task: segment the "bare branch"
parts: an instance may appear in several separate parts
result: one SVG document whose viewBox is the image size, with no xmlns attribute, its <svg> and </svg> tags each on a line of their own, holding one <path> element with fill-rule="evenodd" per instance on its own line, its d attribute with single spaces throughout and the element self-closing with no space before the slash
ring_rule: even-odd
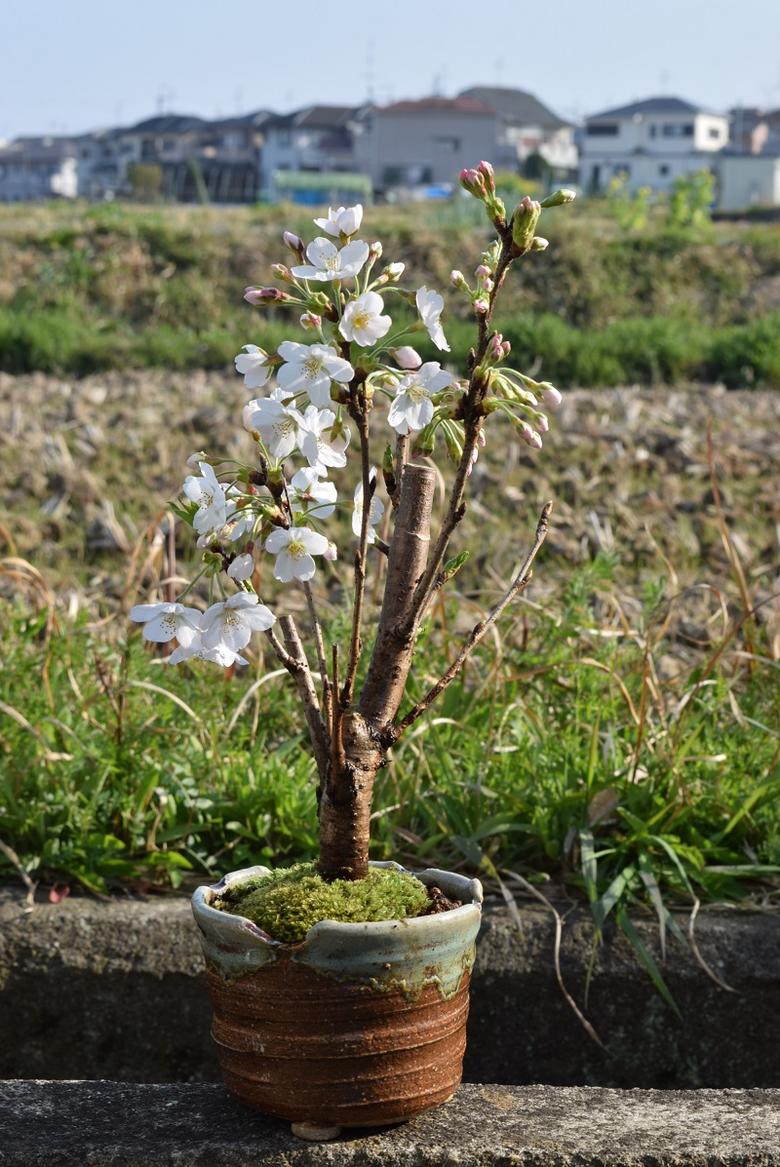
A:
<svg viewBox="0 0 780 1167">
<path fill-rule="evenodd" d="M 327 773 L 330 748 L 328 732 L 322 718 L 314 682 L 294 620 L 291 616 L 282 616 L 279 621 L 285 645 L 285 666 L 294 678 L 300 696 L 321 781 Z"/>
<path fill-rule="evenodd" d="M 361 444 L 361 457 L 363 500 L 359 546 L 355 558 L 355 590 L 351 642 L 346 675 L 341 697 L 341 705 L 346 709 L 351 704 L 356 676 L 362 649 L 362 641 L 361 637 L 366 573 L 366 564 L 372 493 L 372 484 L 370 478 L 370 454 L 367 404 L 364 399 L 357 415 Z"/>
<path fill-rule="evenodd" d="M 552 502 L 548 501 L 543 508 L 537 525 L 534 543 L 506 591 L 484 619 L 475 625 L 457 656 L 445 673 L 425 695 L 385 736 L 389 745 L 398 740 L 402 735 L 430 706 L 458 675 L 471 654 L 510 603 L 523 591 L 530 581 L 532 564 L 547 535 Z"/>
<path fill-rule="evenodd" d="M 322 703 L 325 725 L 330 726 L 332 718 L 332 695 L 330 679 L 327 666 L 322 628 L 317 612 L 313 592 L 309 581 L 304 581 L 303 588 L 307 602 L 308 609 L 313 628 L 319 669 L 322 687 Z"/>
<path fill-rule="evenodd" d="M 19 877 L 25 887 L 27 892 L 25 900 L 25 913 L 31 912 L 34 907 L 34 899 L 37 886 L 37 882 L 33 881 L 23 866 L 19 857 L 11 846 L 0 840 L 0 850 L 16 870 Z"/>
</svg>

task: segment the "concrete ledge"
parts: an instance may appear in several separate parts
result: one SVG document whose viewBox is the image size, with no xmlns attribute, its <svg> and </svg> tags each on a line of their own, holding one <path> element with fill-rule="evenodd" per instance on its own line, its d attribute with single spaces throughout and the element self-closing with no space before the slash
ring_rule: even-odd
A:
<svg viewBox="0 0 780 1167">
<path fill-rule="evenodd" d="M 34 1082 L 0 1082 L 0 1167 L 304 1167 L 309 1164 L 339 1167 L 515 1167 L 678 1167 L 776 1167 L 780 1162 L 780 1091 L 625 1092 L 595 1088 L 464 1086 L 446 1106 L 401 1127 L 366 1135 L 353 1134 L 328 1145 L 303 1144 L 292 1137 L 286 1124 L 261 1117 L 233 1102 L 218 1084 L 132 1085 L 113 1082 Z"/>
<path fill-rule="evenodd" d="M 465 1070 L 466 1081 L 657 1088 L 780 1087 L 777 1028 L 780 1011 L 780 912 L 703 911 L 696 927 L 700 948 L 718 975 L 738 991 L 725 993 L 702 970 L 687 950 L 671 943 L 664 974 L 683 1014 L 681 1022 L 659 997 L 622 936 L 608 930 L 597 958 L 587 1011 L 608 1049 L 604 1052 L 588 1038 L 560 994 L 552 965 L 554 930 L 549 912 L 522 907 L 523 934 L 519 935 L 505 910 L 488 907 L 478 948 Z M 30 915 L 23 912 L 23 896 L 14 888 L 0 891 L 0 1078 L 109 1078 L 141 1082 L 218 1080 L 219 1074 L 209 1035 L 210 1009 L 202 976 L 202 959 L 188 901 L 182 898 L 110 901 L 70 897 L 58 905 L 38 904 Z M 580 1005 L 593 936 L 587 909 L 576 908 L 566 914 L 561 964 L 567 984 Z M 643 941 L 659 960 L 655 922 L 636 920 Z"/>
</svg>

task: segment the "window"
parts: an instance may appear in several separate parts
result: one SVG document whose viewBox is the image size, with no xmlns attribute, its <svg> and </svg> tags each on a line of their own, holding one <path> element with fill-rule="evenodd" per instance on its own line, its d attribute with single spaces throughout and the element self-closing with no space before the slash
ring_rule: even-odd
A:
<svg viewBox="0 0 780 1167">
<path fill-rule="evenodd" d="M 669 176 L 670 168 L 668 164 L 660 164 L 658 170 L 659 176 Z"/>
<path fill-rule="evenodd" d="M 708 132 L 709 138 L 717 140 L 720 138 L 720 129 L 717 127 L 711 127 Z"/>
<path fill-rule="evenodd" d="M 461 148 L 462 143 L 460 138 L 455 136 L 448 136 L 434 136 L 434 144 L 440 149 L 449 152 L 458 152 Z"/>
<path fill-rule="evenodd" d="M 630 165 L 623 163 L 613 165 L 613 175 L 622 177 L 628 180 L 631 174 L 631 170 Z"/>
<path fill-rule="evenodd" d="M 587 125 L 586 130 L 587 136 L 595 137 L 599 136 L 603 137 L 608 136 L 617 136 L 619 132 L 619 125 L 616 123 L 592 123 Z"/>
<path fill-rule="evenodd" d="M 656 124 L 652 123 L 649 127 L 649 134 L 651 138 L 655 138 L 657 134 L 657 130 L 658 128 Z"/>
<path fill-rule="evenodd" d="M 162 145 L 162 151 L 165 153 L 171 153 L 175 150 L 176 144 L 175 139 L 164 139 Z"/>
<path fill-rule="evenodd" d="M 682 137 L 693 137 L 694 131 L 694 127 L 692 123 L 664 123 L 662 127 L 662 132 L 664 137 L 669 137 L 673 138 Z"/>
</svg>

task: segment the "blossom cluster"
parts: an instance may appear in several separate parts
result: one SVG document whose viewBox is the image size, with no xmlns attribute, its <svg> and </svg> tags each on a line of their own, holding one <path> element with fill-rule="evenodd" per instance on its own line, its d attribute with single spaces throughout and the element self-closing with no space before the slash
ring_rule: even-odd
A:
<svg viewBox="0 0 780 1167">
<path fill-rule="evenodd" d="M 423 360 L 409 341 L 422 332 L 442 355 L 450 352 L 442 322 L 444 298 L 428 286 L 402 288 L 403 263 L 381 264 L 382 244 L 357 238 L 363 219 L 362 206 L 335 208 L 313 222 L 322 232 L 307 244 L 289 230 L 282 237 L 296 262 L 272 266 L 280 287 L 247 287 L 244 296 L 251 305 L 296 308 L 307 342 L 286 339 L 273 353 L 249 342 L 235 358 L 235 368 L 252 396 L 243 407 L 243 424 L 257 448 L 253 465 L 220 462 L 200 452 L 192 456 L 176 513 L 195 529 L 213 601 L 204 613 L 178 602 L 137 605 L 130 618 L 144 625 L 144 637 L 155 642 L 178 641 L 169 662 L 198 657 L 224 666 L 246 662 L 241 654 L 253 631 L 270 631 L 276 618 L 257 596 L 263 555 L 273 556 L 273 577 L 281 583 L 309 584 L 317 569 L 317 559 L 335 560 L 339 552 L 325 525 L 341 505 L 334 475 L 346 466 L 349 452 L 361 445 L 361 476 L 351 496 L 352 530 L 364 555 L 367 545 L 380 542 L 377 530 L 385 515 L 376 469 L 366 472 L 368 418 L 384 414 L 387 426 L 412 454 L 431 455 L 439 438 L 451 458 L 460 460 L 466 443 L 462 404 L 468 387 L 437 360 Z M 488 391 L 483 417 L 500 408 L 529 445 L 539 447 L 549 422 L 541 407 L 554 407 L 561 399 L 555 388 L 503 367 L 511 346 L 497 333 L 491 334 L 479 372 Z M 467 294 L 477 316 L 489 316 L 500 250 L 495 246 L 483 254 L 472 289 L 461 273 L 453 273 L 452 283 Z M 390 298 L 414 308 L 414 322 L 407 324 L 408 308 L 395 326 Z M 470 455 L 472 465 L 485 438 L 481 428 Z M 359 442 L 353 440 L 353 424 L 364 423 Z M 227 599 L 223 576 L 238 590 Z"/>
</svg>

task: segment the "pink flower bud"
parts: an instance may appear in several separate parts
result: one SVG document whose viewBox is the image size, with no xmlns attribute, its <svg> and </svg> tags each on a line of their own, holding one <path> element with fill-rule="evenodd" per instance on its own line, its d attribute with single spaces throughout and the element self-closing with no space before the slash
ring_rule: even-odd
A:
<svg viewBox="0 0 780 1167">
<path fill-rule="evenodd" d="M 320 329 L 322 322 L 321 316 L 311 312 L 305 312 L 300 317 L 300 323 L 302 328 L 307 331 L 316 331 Z"/>
<path fill-rule="evenodd" d="M 518 425 L 518 431 L 519 435 L 524 442 L 533 448 L 538 449 L 542 449 L 542 440 L 540 434 L 533 429 L 528 423 L 523 422 Z"/>
<path fill-rule="evenodd" d="M 544 406 L 550 409 L 554 410 L 558 408 L 562 401 L 562 395 L 554 386 L 547 382 L 542 382 L 540 386 L 543 390 L 541 397 L 541 401 Z"/>
<path fill-rule="evenodd" d="M 479 315 L 486 315 L 489 310 L 489 303 L 487 299 L 483 297 L 479 297 L 474 302 L 474 310 Z"/>
<path fill-rule="evenodd" d="M 547 416 L 542 413 L 537 413 L 535 420 L 539 432 L 543 434 L 549 432 L 549 422 Z"/>
<path fill-rule="evenodd" d="M 284 280 L 291 283 L 293 279 L 290 269 L 286 265 L 279 263 L 275 263 L 271 265 L 271 271 L 276 278 Z"/>
<path fill-rule="evenodd" d="M 331 562 L 335 562 L 338 557 L 338 550 L 336 544 L 329 540 L 327 549 L 323 554 L 324 559 Z"/>
<path fill-rule="evenodd" d="M 468 290 L 468 285 L 462 272 L 457 269 L 453 269 L 450 274 L 450 283 L 456 288 L 463 290 Z"/>
<path fill-rule="evenodd" d="M 302 240 L 293 232 L 285 230 L 282 237 L 284 244 L 302 261 L 304 257 L 304 245 Z"/>
<path fill-rule="evenodd" d="M 480 264 L 475 270 L 475 275 L 480 278 L 489 277 L 492 275 L 491 268 L 484 264 Z"/>
<path fill-rule="evenodd" d="M 473 168 L 466 168 L 461 171 L 459 177 L 460 184 L 470 193 L 478 198 L 484 199 L 487 193 L 484 176 L 477 170 Z"/>
<path fill-rule="evenodd" d="M 422 358 L 412 346 L 403 346 L 399 348 L 390 350 L 394 359 L 401 369 L 414 370 L 420 367 L 422 363 Z"/>
<path fill-rule="evenodd" d="M 494 333 L 489 340 L 488 349 L 489 354 L 493 360 L 500 361 L 503 357 L 503 338 L 501 333 Z"/>
<path fill-rule="evenodd" d="M 243 298 L 249 303 L 255 305 L 264 302 L 281 302 L 291 299 L 288 293 L 276 288 L 270 287 L 246 287 Z"/>
<path fill-rule="evenodd" d="M 477 170 L 483 177 L 486 189 L 491 193 L 495 193 L 495 178 L 493 166 L 489 162 L 482 160 L 479 164 Z"/>
</svg>

